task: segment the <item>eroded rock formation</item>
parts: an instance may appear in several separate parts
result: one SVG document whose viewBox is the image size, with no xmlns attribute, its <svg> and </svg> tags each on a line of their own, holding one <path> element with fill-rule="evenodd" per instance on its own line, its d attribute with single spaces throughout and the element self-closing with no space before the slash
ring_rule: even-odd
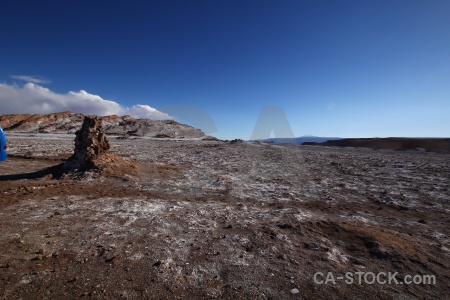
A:
<svg viewBox="0 0 450 300">
<path fill-rule="evenodd" d="M 75 145 L 74 154 L 65 162 L 64 169 L 69 170 L 76 170 L 81 171 L 92 170 L 96 170 L 114 175 L 132 174 L 136 174 L 136 166 L 130 161 L 110 152 L 110 145 L 103 129 L 101 119 L 95 116 L 86 116 L 83 122 L 81 129 L 76 132 Z"/>
</svg>

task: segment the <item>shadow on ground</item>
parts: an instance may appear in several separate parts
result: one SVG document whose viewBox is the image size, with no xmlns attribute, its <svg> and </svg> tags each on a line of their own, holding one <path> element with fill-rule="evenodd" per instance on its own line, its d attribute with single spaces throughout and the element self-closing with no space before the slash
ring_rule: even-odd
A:
<svg viewBox="0 0 450 300">
<path fill-rule="evenodd" d="M 37 179 L 49 176 L 50 174 L 52 178 L 57 178 L 61 176 L 63 168 L 63 163 L 60 163 L 60 164 L 53 166 L 40 170 L 34 172 L 26 173 L 14 174 L 0 175 L 0 182 L 3 181 L 23 180 L 24 179 Z"/>
</svg>

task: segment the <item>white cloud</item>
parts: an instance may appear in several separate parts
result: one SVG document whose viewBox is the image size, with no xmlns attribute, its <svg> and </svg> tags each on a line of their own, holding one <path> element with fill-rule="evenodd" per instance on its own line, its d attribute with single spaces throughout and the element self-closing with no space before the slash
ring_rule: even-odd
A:
<svg viewBox="0 0 450 300">
<path fill-rule="evenodd" d="M 36 76 L 18 75 L 11 75 L 10 77 L 14 79 L 39 84 L 46 84 L 51 83 L 51 80 L 45 78 L 41 76 Z"/>
<path fill-rule="evenodd" d="M 155 119 L 162 119 L 160 120 L 168 119 L 172 119 L 174 118 L 165 113 L 159 111 L 147 105 L 138 105 L 140 104 L 130 107 L 132 108 L 127 108 L 128 114 L 132 116 L 139 116 L 144 118 Z"/>
<path fill-rule="evenodd" d="M 135 105 L 130 108 L 126 108 L 114 101 L 104 99 L 98 95 L 91 94 L 83 90 L 77 92 L 71 91 L 66 94 L 55 93 L 49 89 L 34 83 L 29 82 L 22 86 L 5 84 L 0 83 L 0 114 L 5 114 L 9 113 L 14 114 L 26 113 L 35 114 L 41 114 L 68 111 L 85 114 L 106 115 L 130 115 L 136 118 L 165 119 L 172 119 L 172 117 L 147 105 Z"/>
</svg>

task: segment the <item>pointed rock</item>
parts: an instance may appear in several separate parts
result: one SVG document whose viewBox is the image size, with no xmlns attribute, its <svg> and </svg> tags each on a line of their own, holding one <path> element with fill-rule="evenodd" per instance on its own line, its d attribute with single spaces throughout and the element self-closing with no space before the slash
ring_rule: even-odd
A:
<svg viewBox="0 0 450 300">
<path fill-rule="evenodd" d="M 102 120 L 96 116 L 86 116 L 83 122 L 81 129 L 76 132 L 75 145 L 74 153 L 64 164 L 64 169 L 71 171 L 78 170 L 78 171 L 97 170 L 114 175 L 118 175 L 129 174 L 134 175 L 136 172 L 136 166 L 131 162 L 110 152 L 110 145 L 102 126 Z"/>
</svg>

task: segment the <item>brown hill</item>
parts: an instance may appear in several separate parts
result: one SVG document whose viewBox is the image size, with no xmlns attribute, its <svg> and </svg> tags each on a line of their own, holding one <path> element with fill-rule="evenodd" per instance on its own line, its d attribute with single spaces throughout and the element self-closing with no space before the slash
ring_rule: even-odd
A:
<svg viewBox="0 0 450 300">
<path fill-rule="evenodd" d="M 320 143 L 302 143 L 305 145 L 338 146 L 339 147 L 362 147 L 376 149 L 410 150 L 434 151 L 438 150 L 445 151 L 450 151 L 450 138 L 404 138 L 393 137 L 389 138 L 356 138 L 352 139 L 330 140 Z"/>
<path fill-rule="evenodd" d="M 136 119 L 129 116 L 120 117 L 116 115 L 99 117 L 103 124 L 106 134 L 126 136 L 126 135 L 137 136 L 159 137 L 178 138 L 196 138 L 206 136 L 201 130 L 172 120 L 164 120 Z M 0 125 L 6 131 L 29 133 L 75 133 L 81 126 L 85 116 L 81 113 L 61 112 L 62 113 L 42 114 L 8 114 L 0 115 Z"/>
</svg>

